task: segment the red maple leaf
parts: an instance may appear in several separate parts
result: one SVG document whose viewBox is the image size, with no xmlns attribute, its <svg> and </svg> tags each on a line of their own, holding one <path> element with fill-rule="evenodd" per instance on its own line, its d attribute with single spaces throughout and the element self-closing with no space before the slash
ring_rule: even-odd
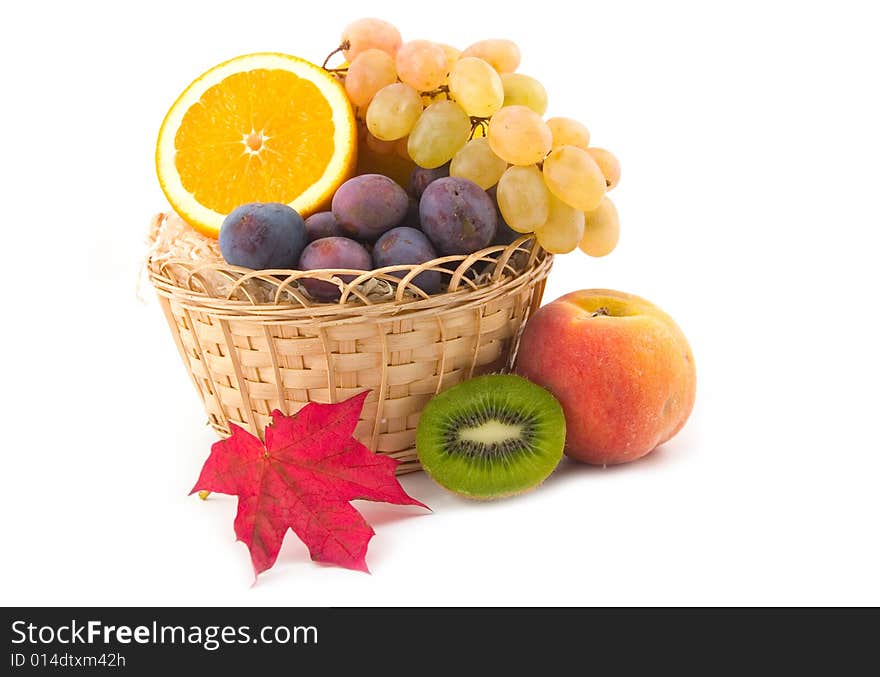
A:
<svg viewBox="0 0 880 677">
<path fill-rule="evenodd" d="M 265 446 L 257 437 L 231 423 L 231 436 L 214 444 L 191 493 L 207 491 L 238 496 L 238 510 L 234 525 L 236 535 L 249 549 L 256 576 L 274 565 L 288 527 L 308 546 L 312 560 L 368 572 L 365 555 L 374 531 L 349 501 L 359 499 L 428 507 L 406 494 L 394 475 L 397 461 L 387 456 L 373 453 L 352 436 L 368 391 L 337 404 L 310 403 L 293 416 L 286 416 L 276 410 L 272 412 L 273 422 L 265 430 Z"/>
</svg>

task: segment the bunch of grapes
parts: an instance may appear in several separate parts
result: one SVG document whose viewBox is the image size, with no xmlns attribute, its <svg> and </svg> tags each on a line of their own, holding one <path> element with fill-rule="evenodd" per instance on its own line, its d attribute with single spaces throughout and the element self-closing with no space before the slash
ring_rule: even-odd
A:
<svg viewBox="0 0 880 677">
<path fill-rule="evenodd" d="M 377 19 L 361 19 L 350 24 L 343 32 L 340 46 L 348 65 L 332 70 L 340 75 L 361 126 L 362 140 L 374 153 L 396 153 L 426 170 L 448 167 L 449 176 L 469 180 L 494 196 L 502 219 L 515 233 L 534 233 L 542 248 L 557 255 L 579 248 L 593 257 L 610 253 L 618 242 L 619 224 L 616 208 L 606 194 L 620 181 L 620 166 L 616 157 L 604 148 L 591 147 L 589 130 L 575 119 L 564 117 L 543 118 L 549 102 L 544 87 L 533 77 L 515 72 L 520 62 L 520 50 L 514 42 L 501 39 L 482 40 L 461 51 L 453 47 L 425 40 L 404 41 L 395 26 Z"/>
</svg>

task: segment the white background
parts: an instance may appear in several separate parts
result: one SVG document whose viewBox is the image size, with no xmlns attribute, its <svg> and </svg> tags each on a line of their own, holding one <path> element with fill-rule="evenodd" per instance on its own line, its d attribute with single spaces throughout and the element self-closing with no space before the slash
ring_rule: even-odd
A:
<svg viewBox="0 0 880 677">
<path fill-rule="evenodd" d="M 17 3 L 2 10 L 0 46 L 3 61 L 2 152 L 3 366 L 0 604 L 484 605 L 711 604 L 880 604 L 878 388 L 877 253 L 880 242 L 880 134 L 877 75 L 880 52 L 870 2 L 636 2 L 440 3 L 164 2 L 143 3 Z M 605 470 L 567 463 L 539 490 L 513 500 L 477 505 L 446 494 L 420 473 L 403 479 L 406 490 L 435 508 L 431 515 L 414 508 L 361 504 L 377 532 L 369 551 L 370 575 L 314 565 L 291 533 L 277 565 L 254 586 L 246 549 L 233 536 L 234 497 L 216 497 L 206 503 L 187 495 L 214 439 L 149 287 L 142 305 L 134 295 L 148 217 L 167 206 L 154 176 L 153 151 L 159 124 L 178 92 L 209 66 L 240 53 L 277 50 L 319 60 L 336 44 L 343 25 L 365 13 L 391 19 L 408 38 L 429 38 L 464 46 L 483 37 L 510 37 L 523 47 L 522 71 L 540 77 L 550 93 L 550 114 L 576 116 L 623 161 L 623 179 L 614 196 L 623 220 L 619 250 L 603 261 L 572 254 L 557 259 L 545 300 L 577 288 L 610 287 L 646 296 L 675 317 L 692 343 L 698 368 L 698 405 L 680 436 L 637 464 Z"/>
</svg>

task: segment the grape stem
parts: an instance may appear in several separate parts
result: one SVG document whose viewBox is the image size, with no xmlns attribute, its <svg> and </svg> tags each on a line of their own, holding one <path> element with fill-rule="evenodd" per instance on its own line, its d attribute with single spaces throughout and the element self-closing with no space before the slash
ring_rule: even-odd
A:
<svg viewBox="0 0 880 677">
<path fill-rule="evenodd" d="M 473 139 L 477 129 L 480 128 L 482 131 L 482 136 L 487 136 L 487 133 L 489 118 L 484 117 L 470 116 L 471 128 L 469 136 L 469 139 Z"/>
<path fill-rule="evenodd" d="M 445 95 L 447 100 L 451 99 L 449 98 L 450 90 L 448 85 L 442 85 L 437 88 L 433 90 L 420 92 L 420 95 L 426 97 L 430 97 L 432 98 L 441 94 Z"/>
<path fill-rule="evenodd" d="M 337 72 L 344 69 L 328 69 L 327 65 L 330 60 L 334 55 L 350 48 L 350 42 L 347 40 L 345 40 L 335 49 L 328 54 L 323 63 L 322 66 L 325 70 L 329 70 L 332 72 Z"/>
</svg>

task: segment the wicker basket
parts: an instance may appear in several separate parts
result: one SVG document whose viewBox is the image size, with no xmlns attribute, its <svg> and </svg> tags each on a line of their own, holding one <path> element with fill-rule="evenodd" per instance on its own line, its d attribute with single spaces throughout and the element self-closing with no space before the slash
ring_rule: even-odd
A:
<svg viewBox="0 0 880 677">
<path fill-rule="evenodd" d="M 152 246 L 147 269 L 181 356 L 204 403 L 211 425 L 225 437 L 232 421 L 260 437 L 275 408 L 290 415 L 309 402 L 335 402 L 370 389 L 355 435 L 373 450 L 399 459 L 399 473 L 418 470 L 414 435 L 420 412 L 434 394 L 474 375 L 503 371 L 511 366 L 524 322 L 539 305 L 552 258 L 528 236 L 466 256 L 446 257 L 418 266 L 397 266 L 374 271 L 252 271 L 224 264 L 214 241 L 200 236 L 172 216 L 159 214 L 152 221 L 150 235 Z M 313 302 L 298 281 L 306 276 L 334 282 L 342 289 L 339 303 Z M 439 271 L 449 280 L 448 292 L 428 296 L 412 283 L 416 275 L 429 269 Z M 346 272 L 356 277 L 347 283 L 335 276 Z M 402 280 L 389 273 L 402 270 Z"/>
</svg>

